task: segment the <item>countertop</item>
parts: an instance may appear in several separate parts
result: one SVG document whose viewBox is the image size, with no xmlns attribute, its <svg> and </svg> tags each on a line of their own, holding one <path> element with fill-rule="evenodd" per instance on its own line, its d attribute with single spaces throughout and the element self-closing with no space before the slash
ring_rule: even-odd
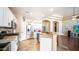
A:
<svg viewBox="0 0 79 59">
<path fill-rule="evenodd" d="M 53 34 L 49 34 L 43 33 L 39 35 L 41 36 L 39 37 L 44 38 L 53 38 Z"/>
<path fill-rule="evenodd" d="M 19 33 L 9 33 L 5 34 L 0 34 L 0 36 L 10 36 L 19 35 Z"/>
<path fill-rule="evenodd" d="M 4 43 L 13 41 L 14 39 L 15 41 L 16 36 L 4 36 L 1 40 L 0 38 L 0 43 Z"/>
</svg>

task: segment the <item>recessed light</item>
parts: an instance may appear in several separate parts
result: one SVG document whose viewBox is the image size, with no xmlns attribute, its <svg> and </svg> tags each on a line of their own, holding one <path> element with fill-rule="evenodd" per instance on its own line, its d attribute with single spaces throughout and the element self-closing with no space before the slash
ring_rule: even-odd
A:
<svg viewBox="0 0 79 59">
<path fill-rule="evenodd" d="M 55 14 L 51 16 L 59 17 L 63 17 L 63 16 L 58 14 Z"/>
<path fill-rule="evenodd" d="M 46 15 L 42 14 L 41 17 L 44 17 Z"/>
<path fill-rule="evenodd" d="M 76 16 L 74 16 L 73 15 L 72 20 L 76 20 Z"/>
<path fill-rule="evenodd" d="M 54 9 L 52 8 L 48 9 L 52 12 Z"/>
<path fill-rule="evenodd" d="M 30 12 L 31 15 L 34 13 Z"/>
</svg>

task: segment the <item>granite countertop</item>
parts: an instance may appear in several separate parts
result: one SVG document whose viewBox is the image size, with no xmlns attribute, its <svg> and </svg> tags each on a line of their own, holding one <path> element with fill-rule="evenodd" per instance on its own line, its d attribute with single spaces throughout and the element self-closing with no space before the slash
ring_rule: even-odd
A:
<svg viewBox="0 0 79 59">
<path fill-rule="evenodd" d="M 13 41 L 14 39 L 15 41 L 16 36 L 6 36 L 2 39 L 0 39 L 0 43 L 4 43 Z"/>
<path fill-rule="evenodd" d="M 19 35 L 19 33 L 9 33 L 5 34 L 0 34 L 0 36 L 10 36 Z"/>
</svg>

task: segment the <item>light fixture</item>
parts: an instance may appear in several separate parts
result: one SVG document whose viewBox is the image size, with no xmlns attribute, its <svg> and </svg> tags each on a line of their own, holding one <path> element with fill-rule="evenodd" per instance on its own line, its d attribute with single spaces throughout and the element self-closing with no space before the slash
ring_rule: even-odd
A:
<svg viewBox="0 0 79 59">
<path fill-rule="evenodd" d="M 53 12 L 54 9 L 52 8 L 50 8 L 49 11 Z"/>
<path fill-rule="evenodd" d="M 31 15 L 34 13 L 30 12 Z"/>
<path fill-rule="evenodd" d="M 74 16 L 73 15 L 72 20 L 76 20 L 76 17 Z"/>
<path fill-rule="evenodd" d="M 73 11 L 72 20 L 76 20 L 75 11 L 75 7 L 73 7 Z"/>
<path fill-rule="evenodd" d="M 54 17 L 64 17 L 62 15 L 56 14 L 51 15 Z"/>
</svg>

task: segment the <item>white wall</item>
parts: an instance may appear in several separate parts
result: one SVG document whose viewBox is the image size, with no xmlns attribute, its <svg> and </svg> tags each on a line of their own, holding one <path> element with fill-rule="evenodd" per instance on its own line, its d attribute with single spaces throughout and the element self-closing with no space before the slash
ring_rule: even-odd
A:
<svg viewBox="0 0 79 59">
<path fill-rule="evenodd" d="M 62 21 L 59 21 L 59 34 L 63 35 L 61 34 L 63 34 L 62 31 Z"/>
<path fill-rule="evenodd" d="M 62 29 L 63 34 L 67 35 L 67 31 L 69 30 L 73 31 L 73 24 L 74 26 L 77 22 L 78 21 L 79 21 L 79 20 L 66 20 L 64 21 L 63 22 L 63 26 L 62 27 L 63 31 Z"/>
<path fill-rule="evenodd" d="M 62 21 L 60 20 L 52 20 L 52 29 L 51 27 L 53 33 L 54 31 L 53 27 L 54 29 L 53 25 L 53 22 L 56 21 L 59 23 L 58 30 L 59 31 L 58 34 L 62 34 Z"/>
<path fill-rule="evenodd" d="M 26 38 L 26 21 L 23 21 L 23 16 L 19 16 L 18 18 L 17 16 L 17 30 L 16 31 L 20 33 L 20 37 L 19 35 L 20 41 L 27 39 Z"/>
<path fill-rule="evenodd" d="M 58 34 L 62 34 L 62 18 L 55 20 L 57 19 L 47 19 L 49 18 L 45 19 L 50 21 L 50 32 L 54 32 L 53 26 L 53 22 L 56 21 L 59 23 L 59 29 L 57 30 L 59 30 Z"/>
<path fill-rule="evenodd" d="M 42 25 L 43 24 L 35 23 L 30 24 L 32 25 L 32 30 L 42 30 Z"/>
<path fill-rule="evenodd" d="M 21 24 L 20 22 L 21 26 L 20 30 L 21 28 L 21 40 L 26 40 L 26 19 L 24 22 L 23 17 L 21 17 Z"/>
</svg>

